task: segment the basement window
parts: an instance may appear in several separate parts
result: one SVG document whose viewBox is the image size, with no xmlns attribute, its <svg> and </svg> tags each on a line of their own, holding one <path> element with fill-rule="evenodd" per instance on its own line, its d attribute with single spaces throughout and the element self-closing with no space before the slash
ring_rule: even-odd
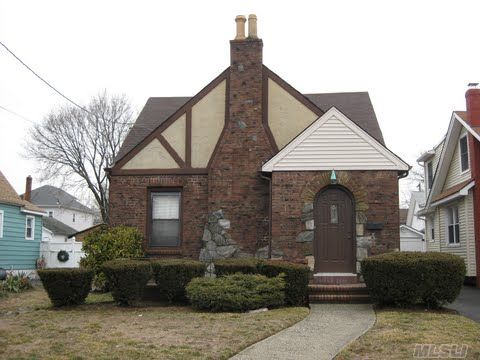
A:
<svg viewBox="0 0 480 360">
<path fill-rule="evenodd" d="M 181 220 L 180 216 L 181 212 L 181 192 L 177 190 L 158 190 L 150 192 L 150 209 L 151 213 L 150 230 L 150 237 L 149 241 L 151 247 L 174 247 L 180 245 L 180 232 Z"/>
</svg>

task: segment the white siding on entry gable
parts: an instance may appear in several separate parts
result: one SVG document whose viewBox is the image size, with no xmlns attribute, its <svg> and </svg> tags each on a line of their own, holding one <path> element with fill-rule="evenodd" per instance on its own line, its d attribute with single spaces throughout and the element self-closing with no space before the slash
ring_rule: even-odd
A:
<svg viewBox="0 0 480 360">
<path fill-rule="evenodd" d="M 445 190 L 455 185 L 467 180 L 471 178 L 471 174 L 470 169 L 463 173 L 461 171 L 460 160 L 459 139 L 466 135 L 466 130 L 462 129 L 461 133 L 455 144 L 455 149 L 447 174 L 444 185 L 443 190 Z M 470 148 L 469 150 L 469 157 L 470 155 Z"/>
<path fill-rule="evenodd" d="M 273 167 L 273 171 L 292 170 L 327 170 L 331 169 L 342 170 L 363 170 L 368 169 L 377 170 L 398 169 L 398 165 L 393 162 L 367 141 L 340 120 L 334 114 L 319 127 L 315 131 L 302 141 L 279 161 Z"/>
</svg>

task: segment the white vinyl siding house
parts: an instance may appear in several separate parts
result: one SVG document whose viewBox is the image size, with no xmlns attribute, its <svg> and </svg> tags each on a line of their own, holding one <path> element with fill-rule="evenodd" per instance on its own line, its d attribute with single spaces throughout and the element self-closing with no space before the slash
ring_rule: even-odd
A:
<svg viewBox="0 0 480 360">
<path fill-rule="evenodd" d="M 426 241 L 427 251 L 437 251 L 450 253 L 462 257 L 465 261 L 467 269 L 467 276 L 476 276 L 473 200 L 472 190 L 469 181 L 471 177 L 470 166 L 466 167 L 464 162 L 462 172 L 462 151 L 465 158 L 465 143 L 461 144 L 462 139 L 467 135 L 467 131 L 456 119 L 453 115 L 446 139 L 435 149 L 435 154 L 423 163 L 426 176 L 429 170 L 427 168 L 429 160 L 433 165 L 433 171 L 437 178 L 433 179 L 435 183 L 431 189 L 427 187 L 427 206 L 421 213 L 425 216 L 426 226 Z M 432 227 L 434 231 L 434 238 L 432 239 Z M 456 186 L 459 190 L 451 191 Z M 458 218 L 458 227 L 455 226 Z M 467 140 L 467 150 L 469 145 Z M 447 193 L 449 196 L 442 195 Z"/>
</svg>

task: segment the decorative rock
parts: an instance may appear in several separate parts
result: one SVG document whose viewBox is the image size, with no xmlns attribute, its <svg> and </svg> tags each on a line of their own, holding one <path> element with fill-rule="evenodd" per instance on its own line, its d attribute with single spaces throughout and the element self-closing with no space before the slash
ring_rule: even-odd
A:
<svg viewBox="0 0 480 360">
<path fill-rule="evenodd" d="M 227 239 L 223 236 L 219 234 L 215 234 L 213 239 L 215 244 L 219 246 L 223 246 L 228 245 L 228 243 Z"/>
<path fill-rule="evenodd" d="M 360 261 L 368 257 L 368 250 L 365 248 L 357 247 L 357 261 Z"/>
<path fill-rule="evenodd" d="M 263 259 L 267 259 L 268 257 L 268 246 L 266 246 L 261 248 L 260 248 L 256 250 L 255 257 L 258 258 Z"/>
<path fill-rule="evenodd" d="M 364 224 L 356 224 L 356 232 L 357 236 L 364 236 Z"/>
<path fill-rule="evenodd" d="M 210 231 L 206 228 L 205 227 L 202 239 L 202 241 L 207 242 L 212 240 L 212 235 Z"/>
<path fill-rule="evenodd" d="M 209 262 L 213 259 L 212 258 L 208 250 L 204 248 L 202 248 L 199 255 L 199 260 L 203 262 Z"/>
<path fill-rule="evenodd" d="M 205 247 L 209 252 L 214 251 L 217 249 L 217 245 L 214 241 L 210 241 L 206 243 Z"/>
<path fill-rule="evenodd" d="M 228 245 L 226 246 L 220 246 L 216 248 L 218 257 L 221 258 L 227 258 L 232 257 L 237 250 L 236 246 Z"/>
<path fill-rule="evenodd" d="M 219 210 L 218 210 L 214 212 L 213 213 L 212 215 L 216 217 L 218 219 L 223 219 L 224 217 L 223 210 L 221 209 Z"/>
<path fill-rule="evenodd" d="M 372 237 L 368 236 L 363 236 L 365 237 L 357 237 L 356 241 L 357 245 L 357 249 L 358 247 L 363 248 L 370 248 L 373 241 Z"/>
<path fill-rule="evenodd" d="M 296 239 L 296 242 L 304 243 L 305 242 L 313 242 L 314 238 L 314 232 L 309 230 L 308 231 L 304 231 L 299 234 Z"/>
<path fill-rule="evenodd" d="M 223 229 L 230 229 L 230 220 L 224 219 L 220 219 L 219 218 L 218 223 Z"/>
<path fill-rule="evenodd" d="M 264 312 L 268 311 L 268 308 L 259 308 L 261 309 L 257 309 L 248 311 L 249 314 L 252 314 Z"/>
<path fill-rule="evenodd" d="M 274 258 L 283 258 L 284 254 L 284 252 L 280 250 L 272 249 L 272 252 L 271 257 Z"/>
<path fill-rule="evenodd" d="M 314 230 L 315 228 L 314 221 L 312 218 L 311 220 L 307 220 L 305 223 L 306 229 L 309 230 Z"/>
<path fill-rule="evenodd" d="M 302 209 L 302 214 L 305 213 L 313 212 L 313 203 L 305 203 Z"/>
</svg>

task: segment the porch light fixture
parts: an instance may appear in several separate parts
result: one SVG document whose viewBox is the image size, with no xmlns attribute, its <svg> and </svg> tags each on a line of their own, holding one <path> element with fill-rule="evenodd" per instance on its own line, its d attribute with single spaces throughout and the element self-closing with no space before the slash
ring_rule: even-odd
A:
<svg viewBox="0 0 480 360">
<path fill-rule="evenodd" d="M 330 180 L 332 185 L 333 184 L 337 184 L 337 179 L 336 175 L 335 170 L 332 170 Z"/>
</svg>

